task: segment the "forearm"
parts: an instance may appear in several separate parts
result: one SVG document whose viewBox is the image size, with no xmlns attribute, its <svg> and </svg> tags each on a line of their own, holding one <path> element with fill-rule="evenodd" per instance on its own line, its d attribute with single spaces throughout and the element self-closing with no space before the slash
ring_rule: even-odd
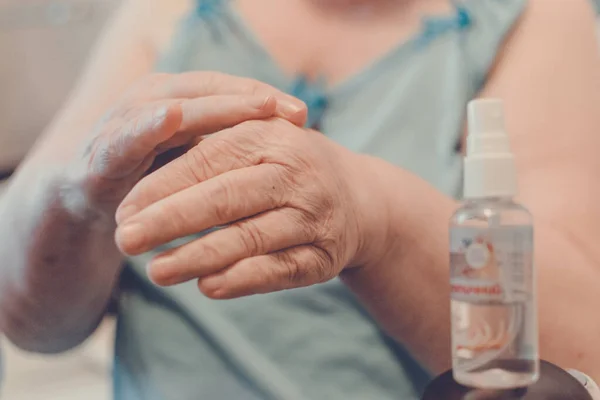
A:
<svg viewBox="0 0 600 400">
<path fill-rule="evenodd" d="M 3 261 L 0 265 L 0 330 L 17 345 L 28 350 L 44 352 L 58 352 L 77 345 L 91 333 L 101 319 L 117 278 L 121 259 L 113 240 L 114 224 L 112 220 L 98 214 L 82 212 L 72 201 L 76 194 L 60 173 L 52 172 L 48 167 L 32 167 L 27 171 L 21 171 L 0 199 L 0 257 Z"/>
<path fill-rule="evenodd" d="M 456 202 L 440 193 L 418 178 L 382 161 L 366 157 L 364 161 L 370 168 L 363 169 L 372 176 L 369 180 L 385 191 L 377 201 L 382 204 L 390 204 L 386 209 L 386 217 L 389 221 L 390 230 L 386 236 L 391 239 L 386 242 L 384 256 L 372 264 L 348 270 L 342 275 L 343 281 L 358 295 L 362 302 L 389 334 L 407 347 L 413 355 L 433 372 L 438 373 L 450 367 L 450 320 L 448 252 L 448 226 L 450 218 L 456 207 Z"/>
<path fill-rule="evenodd" d="M 393 337 L 407 345 L 414 355 L 437 373 L 450 366 L 450 331 L 448 229 L 449 220 L 457 205 L 455 201 L 439 192 L 420 179 L 383 162 L 370 159 L 390 204 L 388 219 L 392 220 L 389 236 L 393 238 L 387 245 L 386 255 L 378 263 L 346 272 L 343 279 L 359 296 L 378 320 Z M 600 320 L 592 317 L 598 313 L 594 306 L 600 303 L 600 294 L 597 288 L 600 281 L 600 274 L 594 262 L 594 256 L 581 251 L 580 244 L 570 239 L 548 224 L 540 216 L 536 223 L 536 261 L 538 277 L 539 319 L 542 357 L 567 368 L 575 368 L 590 374 L 595 380 L 600 378 L 600 347 L 596 344 L 600 333 Z"/>
</svg>

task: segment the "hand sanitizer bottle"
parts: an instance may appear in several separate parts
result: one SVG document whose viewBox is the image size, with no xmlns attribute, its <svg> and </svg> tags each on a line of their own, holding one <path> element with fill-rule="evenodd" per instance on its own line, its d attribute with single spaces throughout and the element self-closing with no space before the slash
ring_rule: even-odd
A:
<svg viewBox="0 0 600 400">
<path fill-rule="evenodd" d="M 487 389 L 504 389 L 524 387 L 536 382 L 539 376 L 538 337 L 535 280 L 533 261 L 533 234 L 532 217 L 526 209 L 512 200 L 517 191 L 515 163 L 505 128 L 503 106 L 501 100 L 473 100 L 468 107 L 469 133 L 467 140 L 467 152 L 464 163 L 464 204 L 452 217 L 450 229 L 450 267 L 453 373 L 456 381 L 466 386 Z"/>
</svg>

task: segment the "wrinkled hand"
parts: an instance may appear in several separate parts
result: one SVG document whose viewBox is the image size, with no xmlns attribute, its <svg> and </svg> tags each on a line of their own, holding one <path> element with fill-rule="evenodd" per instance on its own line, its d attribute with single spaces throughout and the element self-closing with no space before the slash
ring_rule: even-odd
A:
<svg viewBox="0 0 600 400">
<path fill-rule="evenodd" d="M 176 75 L 160 74 L 150 75 L 142 79 L 128 91 L 110 112 L 97 124 L 81 154 L 69 168 L 72 181 L 77 183 L 77 187 L 83 187 L 88 208 L 103 210 L 112 217 L 117 206 L 134 184 L 147 172 L 157 156 L 170 149 L 197 142 L 199 137 L 233 126 L 244 121 L 278 116 L 302 126 L 306 118 L 306 107 L 302 102 L 258 81 L 211 72 L 194 72 Z"/>
<path fill-rule="evenodd" d="M 149 264 L 149 275 L 154 282 L 161 285 L 171 285 L 198 278 L 201 291 L 211 298 L 229 298 L 315 284 L 335 277 L 347 266 L 361 265 L 374 255 L 372 244 L 380 241 L 379 232 L 386 217 L 384 207 L 378 206 L 377 192 L 371 187 L 362 157 L 335 144 L 319 133 L 301 129 L 279 118 L 266 121 L 250 121 L 220 132 L 204 140 L 181 157 L 141 180 L 127 196 L 118 209 L 116 240 L 121 250 L 128 255 L 137 255 L 179 238 L 219 226 L 223 228 L 159 255 Z"/>
</svg>

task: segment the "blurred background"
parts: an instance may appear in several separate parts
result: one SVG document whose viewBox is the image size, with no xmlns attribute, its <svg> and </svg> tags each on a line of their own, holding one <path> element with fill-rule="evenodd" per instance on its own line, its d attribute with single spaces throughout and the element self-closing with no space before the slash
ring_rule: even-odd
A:
<svg viewBox="0 0 600 400">
<path fill-rule="evenodd" d="M 0 142 L 0 181 L 3 171 L 9 171 L 14 168 L 58 109 L 72 87 L 102 26 L 119 4 L 119 0 L 0 0 L 0 108 L 0 131 L 9 132 Z M 110 368 L 112 360 L 112 344 L 115 321 L 108 319 L 101 327 L 92 339 L 76 350 L 60 356 L 41 356 L 25 354 L 12 347 L 0 337 L 0 344 L 4 360 L 4 382 L 0 391 L 0 400 L 69 400 L 73 399 L 110 400 Z M 0 196 L 4 183 L 0 182 Z M 600 37 L 600 20 L 598 32 Z"/>
</svg>

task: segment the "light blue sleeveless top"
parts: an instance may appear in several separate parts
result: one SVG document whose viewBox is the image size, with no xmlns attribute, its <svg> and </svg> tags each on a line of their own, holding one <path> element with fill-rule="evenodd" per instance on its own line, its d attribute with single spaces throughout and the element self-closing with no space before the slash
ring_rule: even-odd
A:
<svg viewBox="0 0 600 400">
<path fill-rule="evenodd" d="M 387 338 L 346 288 L 337 280 L 318 286 L 235 300 L 218 302 L 203 298 L 194 282 L 167 289 L 155 287 L 145 276 L 144 265 L 153 254 L 131 259 L 122 279 L 114 374 L 116 400 L 272 399 L 277 400 L 349 400 L 418 399 L 429 376 L 410 356 L 403 347 Z M 459 149 L 466 103 L 481 90 L 501 43 L 524 10 L 525 0 L 468 0 L 455 4 L 455 12 L 450 15 L 424 18 L 421 32 L 351 79 L 335 87 L 288 78 L 278 67 L 231 5 L 223 0 L 200 0 L 195 11 L 184 20 L 169 52 L 165 54 L 157 69 L 173 73 L 194 70 L 214 70 L 261 80 L 304 99 L 310 107 L 310 123 L 331 139 L 355 151 L 380 157 L 420 176 L 448 195 L 457 196 L 460 190 L 461 160 Z"/>
</svg>

